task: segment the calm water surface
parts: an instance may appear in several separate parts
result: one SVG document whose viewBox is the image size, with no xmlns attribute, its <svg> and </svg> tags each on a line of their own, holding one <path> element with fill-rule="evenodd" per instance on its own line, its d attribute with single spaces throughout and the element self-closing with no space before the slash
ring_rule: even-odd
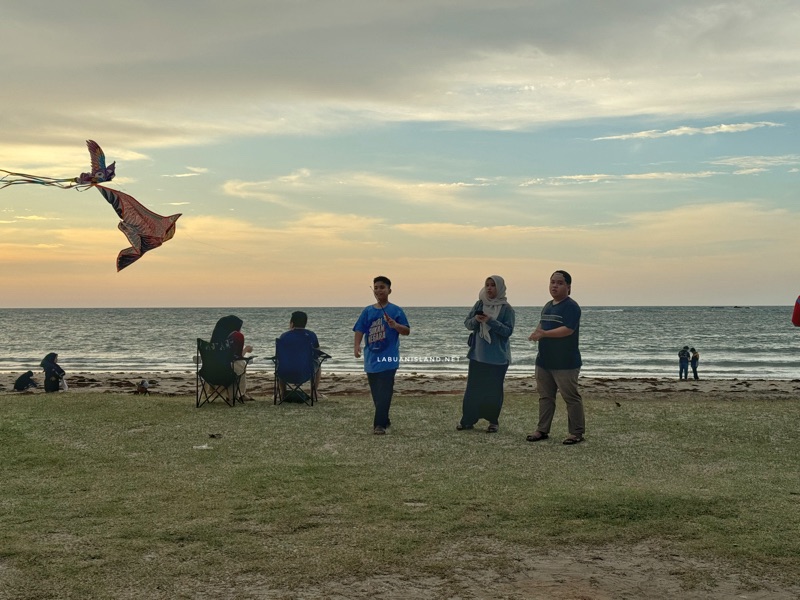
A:
<svg viewBox="0 0 800 600">
<path fill-rule="evenodd" d="M 700 375 L 706 378 L 800 379 L 800 329 L 791 325 L 791 307 L 584 307 L 581 326 L 582 374 L 592 377 L 677 377 L 677 351 L 684 345 L 695 346 L 701 355 Z M 233 313 L 245 320 L 243 330 L 257 357 L 250 369 L 270 371 L 275 338 L 286 330 L 292 308 L 174 308 L 130 309 L 95 308 L 91 309 L 0 309 L 0 371 L 36 370 L 44 354 L 55 350 L 65 371 L 193 371 L 196 337 L 208 338 L 218 318 Z M 469 362 L 465 359 L 467 331 L 462 324 L 470 307 L 404 307 L 412 327 L 412 335 L 401 340 L 404 371 L 465 373 Z M 309 328 L 316 332 L 323 348 L 334 358 L 325 364 L 329 372 L 360 372 L 361 362 L 352 356 L 353 327 L 361 308 L 299 308 L 309 313 Z M 509 373 L 532 373 L 537 346 L 526 339 L 537 323 L 540 307 L 515 307 L 517 319 L 512 342 L 513 363 Z"/>
</svg>

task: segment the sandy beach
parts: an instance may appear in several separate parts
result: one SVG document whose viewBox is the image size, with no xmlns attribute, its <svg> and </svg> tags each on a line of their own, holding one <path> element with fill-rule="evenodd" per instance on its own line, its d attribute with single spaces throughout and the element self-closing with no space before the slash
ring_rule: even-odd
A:
<svg viewBox="0 0 800 600">
<path fill-rule="evenodd" d="M 583 396 L 590 399 L 610 399 L 679 397 L 696 394 L 706 397 L 725 398 L 733 400 L 783 398 L 800 395 L 800 379 L 788 380 L 741 379 L 719 380 L 680 381 L 676 378 L 582 378 L 580 382 Z M 120 372 L 103 373 L 89 372 L 67 373 L 67 381 L 71 391 L 103 393 L 134 393 L 138 382 L 144 379 L 150 383 L 150 396 L 194 396 L 196 387 L 194 370 L 178 372 L 144 372 L 140 373 Z M 411 372 L 398 373 L 395 390 L 397 396 L 460 395 L 465 389 L 466 375 L 423 374 Z M 323 397 L 358 395 L 369 394 L 366 378 L 363 374 L 323 372 L 320 390 Z M 273 374 L 260 371 L 248 374 L 248 394 L 259 400 L 272 399 Z M 535 395 L 534 376 L 507 376 L 505 386 L 506 394 Z M 15 394 L 13 384 L 19 373 L 0 373 L 0 395 Z M 41 386 L 43 379 L 41 372 L 33 377 Z M 44 393 L 41 387 L 24 393 Z"/>
</svg>

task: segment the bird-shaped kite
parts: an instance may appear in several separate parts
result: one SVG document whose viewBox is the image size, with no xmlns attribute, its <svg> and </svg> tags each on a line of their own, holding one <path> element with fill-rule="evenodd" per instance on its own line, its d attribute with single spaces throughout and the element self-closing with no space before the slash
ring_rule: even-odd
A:
<svg viewBox="0 0 800 600">
<path fill-rule="evenodd" d="M 91 159 L 91 171 L 69 179 L 60 179 L 23 174 L 0 170 L 7 174 L 0 179 L 0 189 L 13 185 L 24 184 L 38 184 L 59 187 L 63 189 L 75 188 L 81 191 L 95 186 L 123 220 L 117 225 L 131 243 L 131 247 L 124 249 L 118 254 L 116 263 L 118 272 L 136 261 L 146 252 L 160 246 L 175 235 L 175 223 L 181 214 L 164 217 L 148 209 L 130 195 L 99 185 L 112 180 L 115 175 L 115 162 L 106 167 L 104 153 L 98 144 L 92 140 L 86 140 Z"/>
<path fill-rule="evenodd" d="M 114 209 L 121 220 L 117 227 L 126 235 L 132 247 L 121 250 L 117 257 L 117 272 L 136 261 L 146 252 L 160 246 L 174 236 L 175 230 L 175 223 L 182 214 L 176 214 L 165 217 L 148 209 L 131 196 L 126 194 L 100 185 L 95 186 Z"/>
<path fill-rule="evenodd" d="M 63 189 L 77 188 L 84 189 L 96 184 L 111 181 L 115 175 L 115 162 L 106 167 L 104 153 L 98 144 L 92 140 L 86 140 L 91 160 L 91 173 L 81 173 L 78 177 L 70 178 L 55 178 L 18 173 L 0 169 L 1 173 L 7 173 L 0 180 L 0 189 L 13 185 L 26 184 L 35 184 L 59 187 Z"/>
</svg>

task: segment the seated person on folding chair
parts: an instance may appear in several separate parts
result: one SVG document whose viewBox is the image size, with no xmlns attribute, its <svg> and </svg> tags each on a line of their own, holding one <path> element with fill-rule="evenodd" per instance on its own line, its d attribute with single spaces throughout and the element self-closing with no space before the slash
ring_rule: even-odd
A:
<svg viewBox="0 0 800 600">
<path fill-rule="evenodd" d="M 220 318 L 215 327 L 210 340 L 212 344 L 220 344 L 229 339 L 232 351 L 233 370 L 239 378 L 238 395 L 243 400 L 253 401 L 252 397 L 246 395 L 246 367 L 251 359 L 244 356 L 252 352 L 252 347 L 248 345 L 244 346 L 244 336 L 241 330 L 243 323 L 242 319 L 233 315 Z"/>
<path fill-rule="evenodd" d="M 321 376 L 321 364 L 327 355 L 319 350 L 320 346 L 317 336 L 314 332 L 306 328 L 308 317 L 306 313 L 302 311 L 296 311 L 292 313 L 289 324 L 289 330 L 283 333 L 279 339 L 285 339 L 288 337 L 302 337 L 307 338 L 312 348 L 315 348 L 315 362 L 314 389 L 318 390 L 319 383 Z M 285 382 L 279 379 L 278 382 L 282 398 L 286 396 L 286 386 Z"/>
</svg>

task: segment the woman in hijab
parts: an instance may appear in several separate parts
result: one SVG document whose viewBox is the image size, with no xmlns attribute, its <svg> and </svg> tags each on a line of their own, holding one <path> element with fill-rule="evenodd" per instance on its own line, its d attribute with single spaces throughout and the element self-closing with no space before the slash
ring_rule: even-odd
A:
<svg viewBox="0 0 800 600">
<path fill-rule="evenodd" d="M 66 381 L 64 381 L 65 372 L 57 363 L 58 357 L 57 353 L 51 352 L 44 357 L 40 364 L 45 373 L 45 379 L 44 386 L 45 392 L 57 392 L 63 384 L 65 391 L 67 388 Z"/>
<path fill-rule="evenodd" d="M 234 372 L 239 376 L 238 395 L 243 400 L 253 400 L 253 398 L 246 395 L 246 368 L 249 361 L 244 355 L 252 352 L 252 346 L 244 346 L 244 336 L 241 330 L 243 323 L 242 319 L 234 315 L 228 315 L 220 319 L 215 326 L 210 340 L 212 344 L 221 344 L 227 342 L 230 344 L 231 352 L 231 359 Z"/>
<path fill-rule="evenodd" d="M 239 332 L 243 324 L 243 320 L 234 315 L 229 315 L 219 319 L 215 326 L 211 336 L 210 342 L 215 344 L 224 343 L 232 333 Z"/>
<path fill-rule="evenodd" d="M 503 278 L 494 274 L 486 279 L 484 287 L 480 290 L 478 299 L 465 320 L 465 327 L 471 331 L 470 346 L 467 356 L 470 360 L 466 390 L 464 395 L 461 420 L 457 427 L 458 431 L 473 429 L 476 422 L 482 418 L 489 422 L 487 433 L 496 433 L 499 428 L 499 417 L 502 407 L 504 378 L 511 359 L 509 341 L 515 325 L 515 312 L 506 300 L 506 288 Z"/>
</svg>

